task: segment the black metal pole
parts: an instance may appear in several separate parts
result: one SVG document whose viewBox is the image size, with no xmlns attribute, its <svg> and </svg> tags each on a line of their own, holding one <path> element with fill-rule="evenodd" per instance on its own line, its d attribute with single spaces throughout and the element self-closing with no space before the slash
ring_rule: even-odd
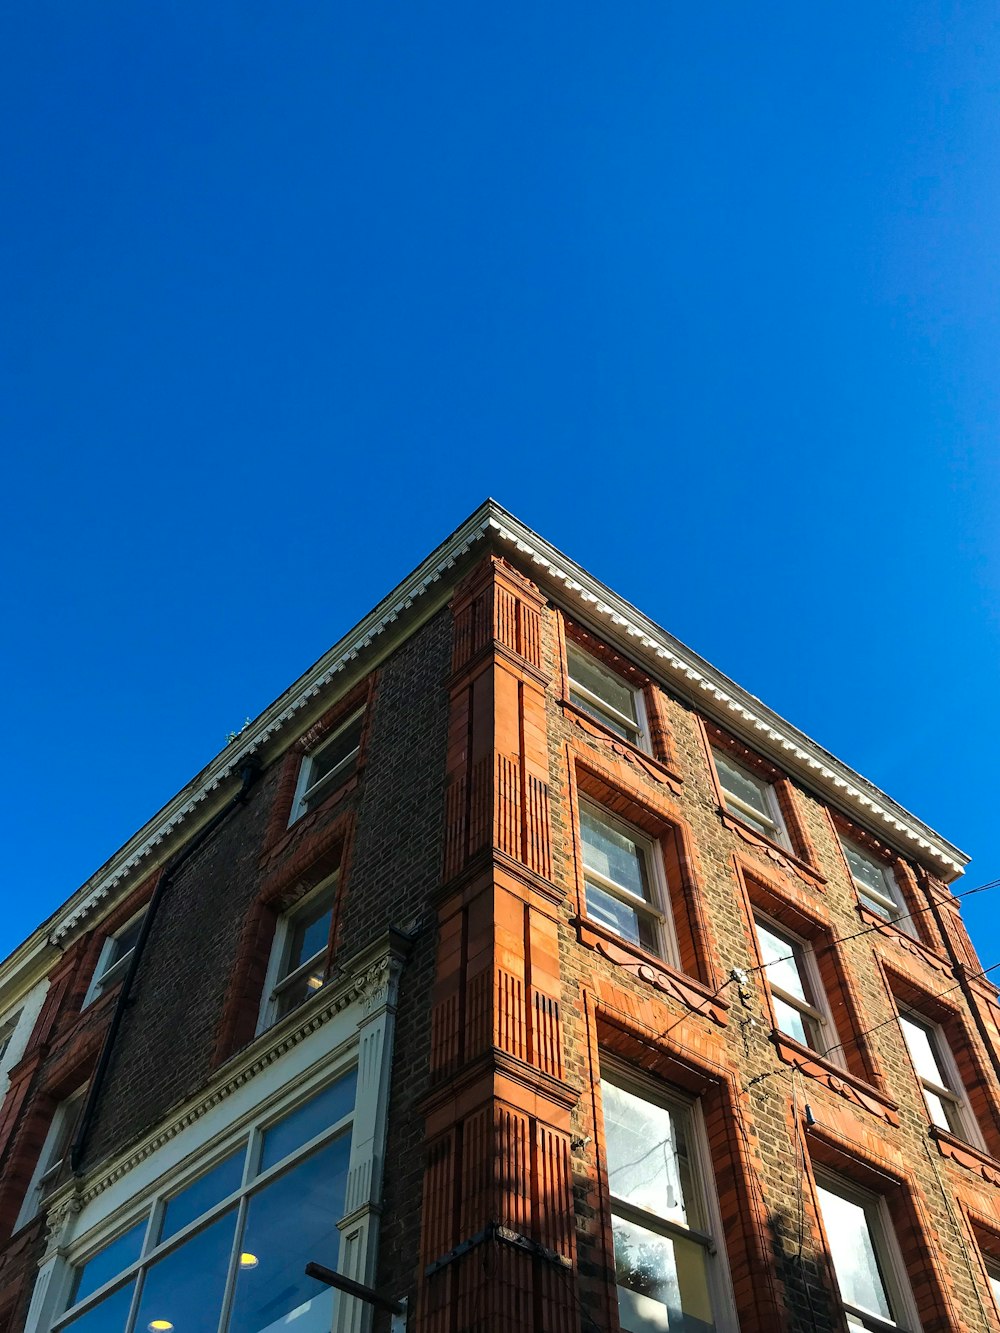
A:
<svg viewBox="0 0 1000 1333">
<path fill-rule="evenodd" d="M 405 1313 L 406 1306 L 399 1301 L 377 1292 L 319 1263 L 309 1261 L 305 1268 L 306 1275 L 343 1291 L 397 1316 Z"/>
</svg>

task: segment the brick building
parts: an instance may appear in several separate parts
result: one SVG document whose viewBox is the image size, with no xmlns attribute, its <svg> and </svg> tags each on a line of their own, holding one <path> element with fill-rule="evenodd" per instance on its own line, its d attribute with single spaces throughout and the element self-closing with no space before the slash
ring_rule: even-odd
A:
<svg viewBox="0 0 1000 1333">
<path fill-rule="evenodd" d="M 1000 1008 L 964 930 L 952 888 L 966 861 L 955 848 L 490 501 L 237 738 L 0 967 L 0 1330 L 36 1333 L 306 1333 L 389 1328 L 392 1316 L 303 1274 L 312 1259 L 406 1303 L 410 1333 L 825 1330 L 1000 1331 Z"/>
</svg>

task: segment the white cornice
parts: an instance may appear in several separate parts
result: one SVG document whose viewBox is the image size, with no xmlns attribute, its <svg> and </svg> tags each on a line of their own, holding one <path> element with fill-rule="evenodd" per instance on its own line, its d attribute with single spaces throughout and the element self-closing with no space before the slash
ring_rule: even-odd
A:
<svg viewBox="0 0 1000 1333">
<path fill-rule="evenodd" d="M 353 664 L 378 654 L 383 636 L 396 622 L 420 614 L 429 592 L 439 586 L 442 599 L 451 586 L 453 569 L 484 537 L 529 565 L 553 598 L 599 626 L 680 694 L 753 741 L 756 747 L 825 798 L 901 848 L 930 860 L 947 880 L 961 873 L 968 860 L 963 853 L 650 620 L 492 500 L 486 501 L 353 629 L 233 741 L 56 912 L 53 917 L 0 966 L 0 987 L 41 950 L 45 941 L 62 942 L 125 880 L 156 864 L 172 835 L 194 815 L 207 816 L 228 794 L 245 759 L 281 742 L 281 734 L 305 712 L 314 708 Z"/>
</svg>

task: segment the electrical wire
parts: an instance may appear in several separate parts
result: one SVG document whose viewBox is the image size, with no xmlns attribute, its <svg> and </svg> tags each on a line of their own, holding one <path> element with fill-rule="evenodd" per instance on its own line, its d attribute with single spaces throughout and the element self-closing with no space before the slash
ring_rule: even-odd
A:
<svg viewBox="0 0 1000 1333">
<path fill-rule="evenodd" d="M 746 968 L 734 968 L 730 974 L 700 1006 L 692 1006 L 693 1012 L 705 1014 L 708 1007 L 730 986 L 738 983 L 741 987 L 747 978 L 778 963 L 794 960 L 794 953 Z M 842 943 L 857 939 L 869 934 L 882 931 L 885 925 L 890 924 L 888 920 L 879 922 L 847 935 L 835 937 L 812 947 L 813 955 L 827 951 Z M 953 896 L 956 900 L 1000 888 L 1000 878 Z M 653 1041 L 660 1041 L 687 1019 L 689 1013 L 684 1013 L 654 1037 Z M 910 919 L 914 916 L 933 909 L 933 904 L 929 903 L 913 912 L 902 914 L 898 920 Z M 970 980 L 987 974 L 992 968 L 965 978 Z M 638 967 L 649 965 L 642 963 L 624 965 Z M 961 983 L 949 989 L 958 989 Z"/>
</svg>

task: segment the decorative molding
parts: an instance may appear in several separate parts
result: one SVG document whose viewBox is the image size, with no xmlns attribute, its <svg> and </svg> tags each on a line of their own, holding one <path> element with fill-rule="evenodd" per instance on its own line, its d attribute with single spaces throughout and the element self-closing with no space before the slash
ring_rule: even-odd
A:
<svg viewBox="0 0 1000 1333">
<path fill-rule="evenodd" d="M 977 1150 L 968 1144 L 936 1126 L 930 1126 L 930 1134 L 936 1141 L 941 1155 L 972 1171 L 983 1180 L 992 1185 L 1000 1186 L 1000 1162 Z"/>
<path fill-rule="evenodd" d="M 392 592 L 228 746 L 143 828 L 0 968 L 0 986 L 37 956 L 47 942 L 61 942 L 138 868 L 151 866 L 166 842 L 193 816 L 207 813 L 224 788 L 232 788 L 242 765 L 280 735 L 360 658 L 367 656 L 388 630 L 407 614 L 483 539 L 502 544 L 542 574 L 550 587 L 587 622 L 599 624 L 613 642 L 622 643 L 679 693 L 749 739 L 760 750 L 836 806 L 877 827 L 902 846 L 931 860 L 950 879 L 960 874 L 969 860 L 963 853 L 643 615 L 492 500 L 487 500 Z"/>
<path fill-rule="evenodd" d="M 764 836 L 759 834 L 744 822 L 720 806 L 718 813 L 721 821 L 724 826 L 738 835 L 744 843 L 768 858 L 772 863 L 786 872 L 795 875 L 812 889 L 823 888 L 827 882 L 824 876 L 792 852 L 779 846 Z"/>
<path fill-rule="evenodd" d="M 897 1107 L 873 1088 L 869 1087 L 848 1071 L 830 1065 L 816 1053 L 802 1047 L 776 1030 L 771 1038 L 781 1059 L 808 1077 L 812 1078 L 856 1107 L 875 1115 L 891 1126 L 898 1127 L 900 1123 Z"/>
<path fill-rule="evenodd" d="M 632 975 L 652 986 L 654 990 L 669 996 L 686 1008 L 707 1017 L 717 1026 L 727 1025 L 729 1004 L 688 977 L 664 966 L 634 958 L 629 951 L 594 928 L 591 922 L 580 918 L 577 924 L 581 943 L 592 948 L 615 965 L 628 968 Z"/>
<path fill-rule="evenodd" d="M 560 700 L 566 721 L 573 724 L 589 737 L 608 748 L 620 759 L 643 775 L 662 785 L 666 786 L 676 795 L 680 795 L 682 779 L 651 756 L 622 740 L 578 709 L 569 700 Z"/>
</svg>

